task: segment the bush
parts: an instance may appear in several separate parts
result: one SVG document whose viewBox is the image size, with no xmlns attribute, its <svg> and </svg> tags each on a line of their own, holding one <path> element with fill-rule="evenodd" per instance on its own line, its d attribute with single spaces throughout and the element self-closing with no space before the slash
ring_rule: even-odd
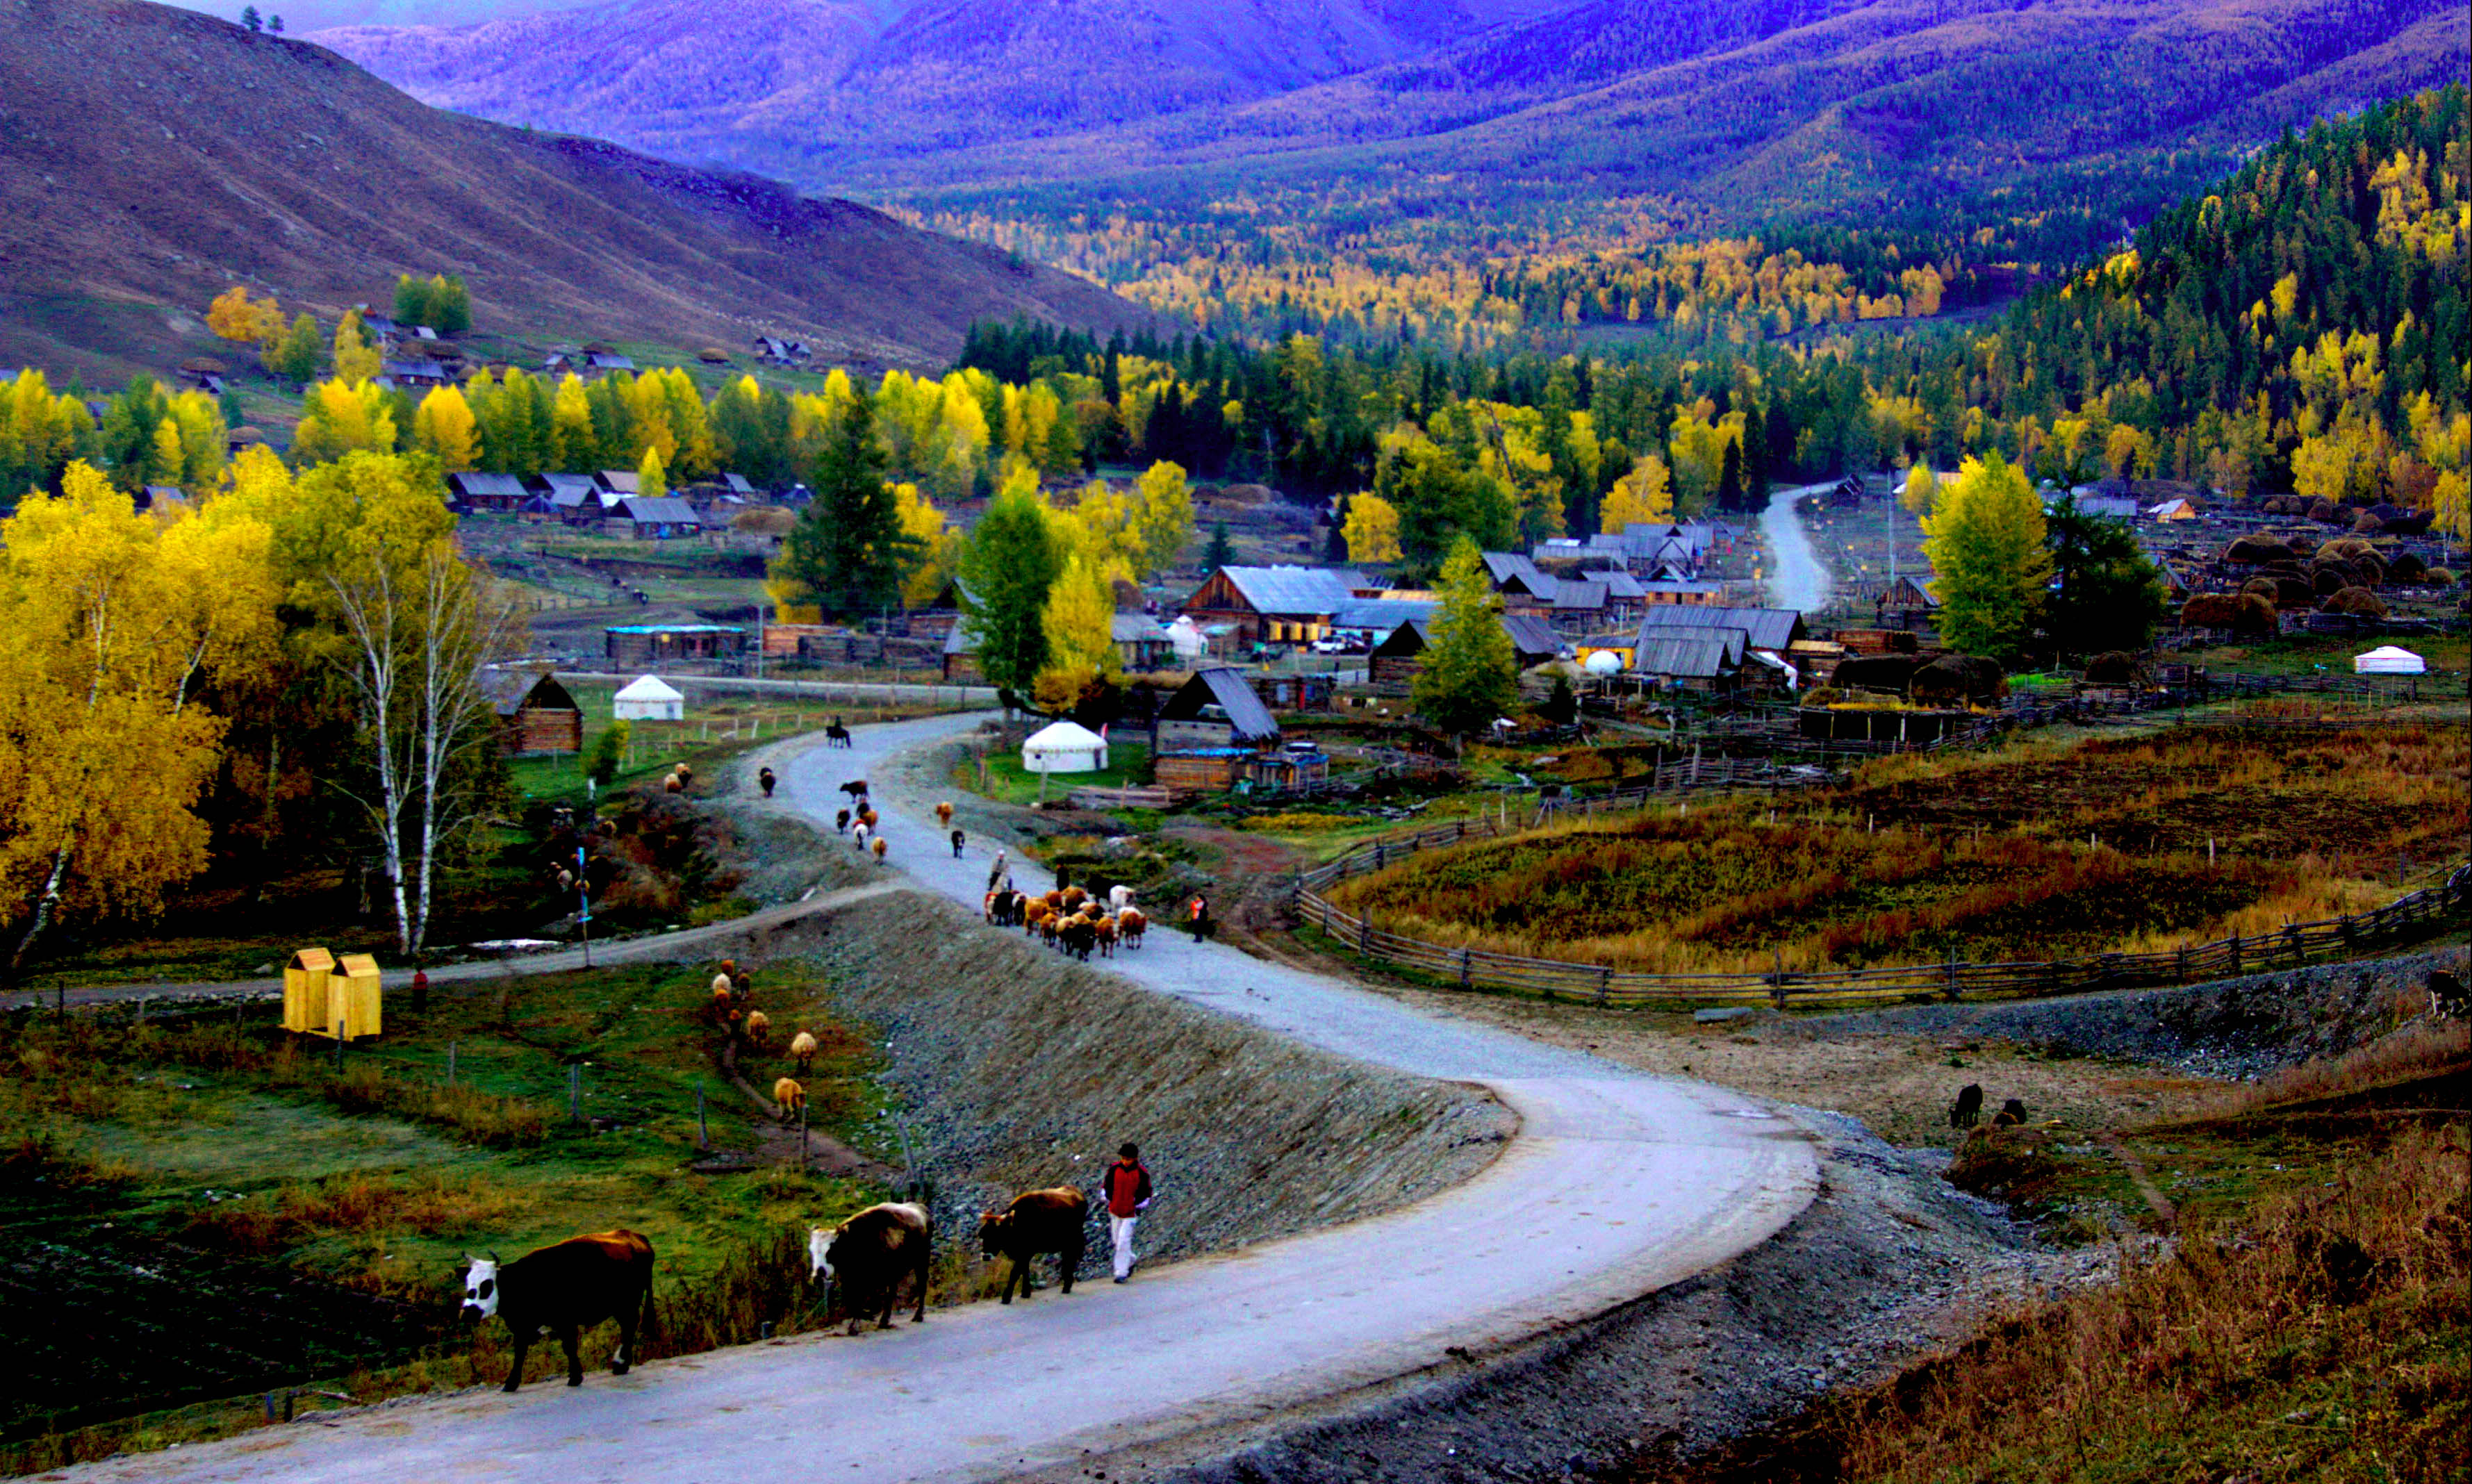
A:
<svg viewBox="0 0 2472 1484">
<path fill-rule="evenodd" d="M 586 762 L 586 774 L 597 785 L 606 787 L 614 779 L 623 759 L 631 730 L 628 721 L 615 721 L 597 738 Z"/>
</svg>

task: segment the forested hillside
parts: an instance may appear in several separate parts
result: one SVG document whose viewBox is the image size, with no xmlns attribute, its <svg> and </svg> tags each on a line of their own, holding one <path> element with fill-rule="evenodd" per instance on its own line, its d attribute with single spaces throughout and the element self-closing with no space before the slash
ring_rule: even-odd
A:
<svg viewBox="0 0 2472 1484">
<path fill-rule="evenodd" d="M 2005 290 L 2016 265 L 2063 270 L 2232 168 L 2283 128 L 2466 77 L 2469 27 L 2460 7 L 2435 0 L 1777 0 L 1727 9 L 1666 0 L 1496 0 L 1455 6 L 1148 3 L 1115 7 L 919 5 L 843 58 L 851 6 L 737 0 L 690 13 L 664 0 L 627 0 L 522 30 L 336 36 L 336 43 L 428 97 L 497 116 L 596 131 L 681 157 L 719 159 L 891 204 L 915 219 L 1080 271 L 1211 330 L 1438 335 L 1470 346 L 1573 345 L 1575 329 L 1671 328 L 1692 338 L 1909 312 L 1926 265 L 1948 286 L 1971 272 Z M 1846 268 L 1853 296 L 1806 280 L 1741 305 L 1634 279 L 1589 281 L 1593 255 L 1757 233 L 1759 255 L 1720 277 L 1756 277 L 1786 247 Z M 727 78 L 656 60 L 702 39 L 721 52 L 744 31 L 756 59 Z M 1822 257 L 1794 235 L 1851 230 L 1878 240 Z M 791 14 L 814 17 L 799 68 L 765 60 L 792 49 Z M 674 16 L 673 43 L 629 17 Z"/>
</svg>

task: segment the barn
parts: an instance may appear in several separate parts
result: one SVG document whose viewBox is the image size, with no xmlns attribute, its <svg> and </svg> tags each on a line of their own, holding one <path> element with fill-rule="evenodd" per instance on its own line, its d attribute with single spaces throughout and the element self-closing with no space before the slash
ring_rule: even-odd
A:
<svg viewBox="0 0 2472 1484">
<path fill-rule="evenodd" d="M 547 671 L 501 670 L 483 673 L 478 686 L 488 699 L 497 717 L 501 750 L 509 755 L 521 756 L 581 753 L 582 745 L 583 719 L 581 706 L 569 691 Z"/>
</svg>

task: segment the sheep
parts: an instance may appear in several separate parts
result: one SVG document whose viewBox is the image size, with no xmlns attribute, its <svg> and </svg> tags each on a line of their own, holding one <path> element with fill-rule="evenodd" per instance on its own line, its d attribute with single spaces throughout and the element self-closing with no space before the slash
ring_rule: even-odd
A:
<svg viewBox="0 0 2472 1484">
<path fill-rule="evenodd" d="M 881 835 L 877 835 L 869 843 L 869 849 L 876 859 L 879 863 L 885 860 L 888 849 L 887 841 Z"/>
<path fill-rule="evenodd" d="M 773 1087 L 773 1100 L 779 1110 L 779 1114 L 783 1121 L 790 1121 L 805 1108 L 807 1094 L 803 1085 L 796 1080 L 785 1076 L 777 1079 Z"/>
<path fill-rule="evenodd" d="M 715 974 L 710 986 L 714 999 L 718 1002 L 726 1001 L 733 993 L 734 984 L 730 974 L 725 969 Z"/>
<path fill-rule="evenodd" d="M 940 826 L 949 828 L 954 813 L 954 807 L 949 802 L 939 802 L 935 806 L 935 811 Z"/>
<path fill-rule="evenodd" d="M 764 1044 L 769 1035 L 769 1016 L 761 1010 L 750 1012 L 747 1017 L 745 1028 L 749 1041 L 758 1045 Z"/>
<path fill-rule="evenodd" d="M 801 1075 L 806 1074 L 819 1049 L 817 1039 L 809 1032 L 801 1030 L 793 1037 L 789 1046 L 790 1055 L 796 1065 Z"/>
<path fill-rule="evenodd" d="M 1147 917 L 1137 909 L 1128 905 L 1118 915 L 1118 934 L 1125 947 L 1129 949 L 1139 946 L 1147 927 Z"/>
</svg>

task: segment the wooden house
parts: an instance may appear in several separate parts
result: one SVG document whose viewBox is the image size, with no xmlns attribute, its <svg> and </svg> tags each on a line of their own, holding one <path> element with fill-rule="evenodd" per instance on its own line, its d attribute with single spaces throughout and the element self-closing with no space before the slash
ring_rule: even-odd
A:
<svg viewBox="0 0 2472 1484">
<path fill-rule="evenodd" d="M 611 523 L 622 527 L 626 536 L 635 539 L 648 540 L 698 536 L 703 529 L 701 518 L 688 501 L 677 496 L 645 497 L 631 496 L 620 501 Z"/>
<path fill-rule="evenodd" d="M 747 631 L 742 627 L 700 624 L 613 626 L 605 630 L 605 657 L 626 668 L 653 668 L 684 661 L 738 659 L 747 651 Z"/>
<path fill-rule="evenodd" d="M 1355 600 L 1349 575 L 1325 569 L 1284 565 L 1265 567 L 1228 566 L 1218 568 L 1180 608 L 1204 632 L 1224 625 L 1230 636 L 1240 643 L 1302 643 L 1327 636 L 1341 609 Z"/>
<path fill-rule="evenodd" d="M 456 502 L 471 511 L 512 512 L 521 508 L 531 494 L 518 475 L 502 473 L 460 472 L 449 476 L 449 484 Z"/>
<path fill-rule="evenodd" d="M 572 694 L 547 671 L 500 670 L 483 673 L 478 686 L 490 703 L 497 719 L 500 749 L 509 755 L 577 754 L 582 750 L 582 711 Z"/>
<path fill-rule="evenodd" d="M 1559 581 L 1542 571 L 1531 557 L 1520 553 L 1486 552 L 1482 555 L 1495 592 L 1502 597 L 1505 612 L 1546 616 L 1554 612 Z"/>
<path fill-rule="evenodd" d="M 1421 656 L 1429 644 L 1432 620 L 1420 618 L 1402 623 L 1383 643 L 1375 647 L 1368 658 L 1368 680 L 1377 685 L 1407 684 L 1421 667 Z M 1553 660 L 1569 646 L 1546 620 L 1531 615 L 1505 613 L 1497 617 L 1510 640 L 1522 670 Z"/>
<path fill-rule="evenodd" d="M 1630 673 L 1681 688 L 1704 691 L 1726 690 L 1738 683 L 1747 651 L 1741 629 L 1702 630 L 1643 628 L 1634 648 Z"/>
<path fill-rule="evenodd" d="M 1175 667 L 1176 659 L 1173 644 L 1165 629 L 1153 618 L 1142 613 L 1118 611 L 1111 617 L 1111 636 L 1118 652 L 1120 664 L 1128 673 L 1148 673 Z"/>
<path fill-rule="evenodd" d="M 1156 755 L 1196 750 L 1236 748 L 1248 751 L 1275 747 L 1281 739 L 1280 727 L 1242 673 L 1230 666 L 1204 666 L 1162 703 L 1153 721 L 1153 750 Z"/>
</svg>

